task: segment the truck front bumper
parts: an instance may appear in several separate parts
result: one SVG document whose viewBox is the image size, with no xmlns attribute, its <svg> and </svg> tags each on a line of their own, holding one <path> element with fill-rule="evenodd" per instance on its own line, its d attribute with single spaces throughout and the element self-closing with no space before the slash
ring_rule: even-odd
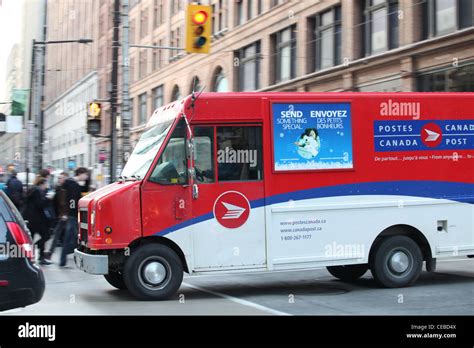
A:
<svg viewBox="0 0 474 348">
<path fill-rule="evenodd" d="M 85 272 L 90 274 L 103 275 L 108 274 L 108 255 L 95 255 L 89 254 L 82 252 L 75 248 L 74 253 L 74 260 L 77 267 Z"/>
</svg>

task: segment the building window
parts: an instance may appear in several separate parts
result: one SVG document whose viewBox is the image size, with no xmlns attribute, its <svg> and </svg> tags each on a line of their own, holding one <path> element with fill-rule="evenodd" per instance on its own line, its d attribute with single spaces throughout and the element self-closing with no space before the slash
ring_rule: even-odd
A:
<svg viewBox="0 0 474 348">
<path fill-rule="evenodd" d="M 130 98 L 129 104 L 130 106 L 130 119 L 131 119 L 133 123 L 135 119 L 134 116 L 134 104 L 135 100 L 134 98 Z"/>
<path fill-rule="evenodd" d="M 253 1 L 251 0 L 247 0 L 247 20 L 248 20 L 252 19 L 254 15 L 253 12 Z"/>
<path fill-rule="evenodd" d="M 136 27 L 136 20 L 131 20 L 130 23 L 130 35 L 129 40 L 131 44 L 135 43 Z M 101 22 L 100 20 L 99 22 Z"/>
<path fill-rule="evenodd" d="M 284 2 L 286 0 L 271 0 L 271 4 L 270 2 L 271 7 L 274 7 Z"/>
<path fill-rule="evenodd" d="M 237 1 L 236 4 L 236 25 L 242 25 L 244 22 L 245 24 L 244 11 L 244 5 L 243 0 L 235 0 Z"/>
<path fill-rule="evenodd" d="M 139 96 L 139 123 L 137 124 L 141 125 L 146 123 L 147 119 L 147 95 L 148 94 L 144 93 L 140 95 Z"/>
<path fill-rule="evenodd" d="M 147 72 L 147 61 L 146 57 L 147 51 L 143 50 L 139 52 L 139 79 L 140 79 L 146 76 Z"/>
<path fill-rule="evenodd" d="M 181 47 L 181 34 L 183 30 L 182 31 L 180 27 L 175 28 L 177 29 L 171 31 L 171 46 L 174 47 Z M 180 54 L 178 50 L 170 50 L 170 60 L 175 60 Z"/>
<path fill-rule="evenodd" d="M 459 0 L 459 19 L 460 21 L 459 26 L 461 29 L 470 27 L 474 26 L 474 1 L 470 0 Z"/>
<path fill-rule="evenodd" d="M 260 69 L 260 40 L 259 42 L 254 43 L 239 50 L 236 55 L 239 60 L 238 71 L 238 91 L 251 91 L 256 90 L 260 88 L 260 81 L 259 77 Z"/>
<path fill-rule="evenodd" d="M 162 61 L 163 57 L 162 55 L 163 51 L 162 49 L 154 48 L 152 53 L 153 57 L 152 64 L 152 68 L 153 72 L 160 69 L 162 65 Z M 155 46 L 163 46 L 163 40 L 160 40 L 152 44 Z"/>
<path fill-rule="evenodd" d="M 213 82 L 213 89 L 211 89 L 215 92 L 228 92 L 228 81 L 222 69 L 222 68 L 219 67 L 216 71 L 214 75 Z"/>
<path fill-rule="evenodd" d="M 141 17 L 140 18 L 141 23 L 140 28 L 140 36 L 141 38 L 145 37 L 148 33 L 148 7 L 140 12 Z"/>
<path fill-rule="evenodd" d="M 337 6 L 314 17 L 314 35 L 313 37 L 315 60 L 314 70 L 324 69 L 341 64 L 341 7 Z"/>
<path fill-rule="evenodd" d="M 160 50 L 155 48 L 154 50 L 153 48 L 152 58 L 153 56 L 152 63 L 152 70 L 153 72 L 159 69 L 160 68 L 160 64 L 159 53 Z M 158 43 L 156 42 L 153 43 L 154 46 L 158 46 Z"/>
<path fill-rule="evenodd" d="M 257 15 L 260 15 L 262 13 L 263 9 L 263 0 L 257 0 Z"/>
<path fill-rule="evenodd" d="M 153 20 L 154 24 L 154 28 L 156 28 L 162 24 L 163 22 L 163 0 L 154 0 L 154 15 Z"/>
<path fill-rule="evenodd" d="M 399 44 L 398 36 L 399 26 L 398 0 L 365 0 L 364 21 L 366 55 L 377 54 L 392 49 L 397 48 Z"/>
<path fill-rule="evenodd" d="M 461 29 L 474 26 L 474 2 L 471 0 L 431 0 L 423 3 L 423 8 L 424 38 L 444 35 L 455 31 Z"/>
<path fill-rule="evenodd" d="M 275 50 L 275 65 L 276 69 L 275 74 L 275 82 L 277 83 L 289 80 L 295 77 L 296 46 L 296 36 L 295 34 L 296 26 L 294 25 L 274 34 Z"/>
<path fill-rule="evenodd" d="M 226 17 L 226 13 L 227 9 L 224 6 L 224 2 L 223 0 L 219 0 L 219 1 L 212 5 L 212 16 L 213 34 L 215 34 L 221 32 L 225 29 L 227 28 Z"/>
<path fill-rule="evenodd" d="M 135 80 L 135 58 L 131 58 L 130 61 L 129 74 L 130 72 L 130 82 L 134 82 Z"/>
<path fill-rule="evenodd" d="M 219 31 L 221 31 L 227 28 L 227 8 L 224 1 L 223 0 L 219 0 L 219 10 L 218 15 Z"/>
<path fill-rule="evenodd" d="M 217 18 L 218 11 L 216 6 L 217 6 L 216 4 L 212 4 L 211 6 L 212 12 L 212 35 L 213 35 L 219 31 L 218 27 L 218 23 Z"/>
<path fill-rule="evenodd" d="M 181 94 L 178 86 L 176 85 L 175 85 L 172 91 L 171 100 L 171 101 L 175 101 L 180 99 L 181 98 Z"/>
<path fill-rule="evenodd" d="M 182 7 L 181 0 L 171 0 L 170 3 L 172 14 L 173 15 L 177 14 L 178 12 L 182 10 Z"/>
<path fill-rule="evenodd" d="M 155 110 L 160 107 L 164 105 L 164 100 L 163 85 L 160 85 L 152 90 L 153 102 L 153 109 Z"/>
<path fill-rule="evenodd" d="M 418 76 L 418 89 L 422 92 L 474 92 L 474 62 L 472 62 L 468 65 L 456 68 L 452 67 L 432 72 L 423 73 Z"/>
<path fill-rule="evenodd" d="M 183 43 L 182 42 L 182 35 L 183 31 L 181 27 L 177 27 L 179 28 L 176 28 L 176 39 L 177 47 L 182 47 Z M 176 51 L 176 53 L 179 57 L 180 54 L 180 51 Z"/>
</svg>

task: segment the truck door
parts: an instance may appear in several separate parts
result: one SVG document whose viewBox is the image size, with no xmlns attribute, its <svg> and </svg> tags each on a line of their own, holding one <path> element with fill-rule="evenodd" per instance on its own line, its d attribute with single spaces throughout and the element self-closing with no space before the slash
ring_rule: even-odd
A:
<svg viewBox="0 0 474 348">
<path fill-rule="evenodd" d="M 152 172 L 149 178 L 143 183 L 141 192 L 143 236 L 158 234 L 165 234 L 169 229 L 191 217 L 191 190 L 188 183 L 186 147 L 186 126 L 183 120 L 180 120 L 173 132 Z"/>
<path fill-rule="evenodd" d="M 232 268 L 245 268 L 264 267 L 266 263 L 263 168 L 262 127 L 257 124 L 250 125 L 195 126 L 193 130 L 195 142 L 195 157 L 196 181 L 199 191 L 198 198 L 193 199 L 193 219 L 195 223 L 193 229 L 194 264 L 196 270 Z"/>
</svg>

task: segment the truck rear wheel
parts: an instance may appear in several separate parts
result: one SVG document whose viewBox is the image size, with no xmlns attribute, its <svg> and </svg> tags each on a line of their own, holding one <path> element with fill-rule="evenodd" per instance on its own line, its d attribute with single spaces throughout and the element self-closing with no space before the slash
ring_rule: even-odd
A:
<svg viewBox="0 0 474 348">
<path fill-rule="evenodd" d="M 418 245 L 411 238 L 404 236 L 393 236 L 385 239 L 378 245 L 372 258 L 371 256 L 370 268 L 376 282 L 381 286 L 389 288 L 393 288 L 410 286 L 417 280 L 421 273 L 422 269 L 423 259 L 421 251 Z"/>
<path fill-rule="evenodd" d="M 110 285 L 120 290 L 125 290 L 126 286 L 124 282 L 123 275 L 121 272 L 115 272 L 109 271 L 108 275 L 104 275 L 104 277 Z"/>
<path fill-rule="evenodd" d="M 327 267 L 328 272 L 336 278 L 340 279 L 340 280 L 349 282 L 354 281 L 358 279 L 366 273 L 368 269 L 368 264 L 358 264 L 356 265 L 332 266 Z"/>
<path fill-rule="evenodd" d="M 182 262 L 174 251 L 166 246 L 158 244 L 148 244 L 133 251 L 131 255 L 124 264 L 124 280 L 128 290 L 137 298 L 143 300 L 162 300 L 167 299 L 174 295 L 181 285 L 183 277 L 183 269 Z"/>
</svg>

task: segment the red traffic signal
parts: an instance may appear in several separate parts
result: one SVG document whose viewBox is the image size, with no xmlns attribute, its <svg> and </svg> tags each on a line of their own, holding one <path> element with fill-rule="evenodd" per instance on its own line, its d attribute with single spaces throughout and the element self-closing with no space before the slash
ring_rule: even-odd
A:
<svg viewBox="0 0 474 348">
<path fill-rule="evenodd" d="M 195 24 L 200 25 L 204 24 L 206 21 L 208 17 L 208 16 L 207 12 L 201 10 L 195 13 L 194 12 L 193 19 L 192 19 Z"/>
</svg>

